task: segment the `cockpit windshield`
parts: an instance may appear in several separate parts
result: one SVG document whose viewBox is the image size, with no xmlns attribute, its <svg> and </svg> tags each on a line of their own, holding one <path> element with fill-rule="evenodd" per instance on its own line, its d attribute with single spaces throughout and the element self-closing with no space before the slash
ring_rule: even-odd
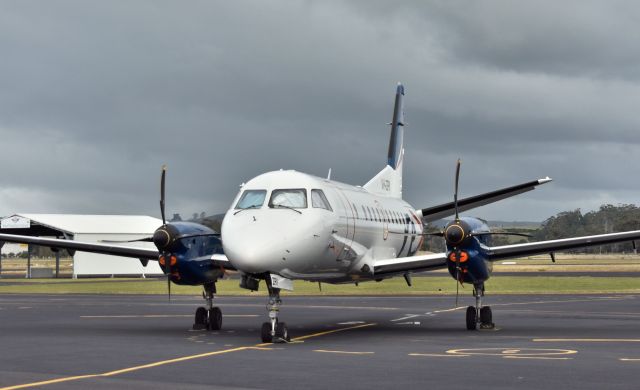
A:
<svg viewBox="0 0 640 390">
<path fill-rule="evenodd" d="M 242 195 L 235 208 L 236 209 L 259 208 L 263 205 L 266 195 L 266 190 L 246 190 Z"/>
<path fill-rule="evenodd" d="M 277 190 L 273 190 L 271 196 L 269 203 L 269 207 L 272 208 L 284 207 L 287 208 L 307 208 L 307 197 L 305 189 L 279 189 Z"/>
<path fill-rule="evenodd" d="M 331 211 L 333 211 L 323 191 L 318 189 L 312 189 L 311 191 L 312 207 L 315 208 L 322 208 Z"/>
</svg>

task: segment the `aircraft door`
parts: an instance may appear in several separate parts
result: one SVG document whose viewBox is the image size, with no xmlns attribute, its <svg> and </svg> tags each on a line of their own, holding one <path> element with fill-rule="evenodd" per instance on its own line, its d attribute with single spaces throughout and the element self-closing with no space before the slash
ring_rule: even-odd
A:
<svg viewBox="0 0 640 390">
<path fill-rule="evenodd" d="M 340 217 L 344 231 L 338 232 L 340 234 L 346 239 L 346 243 L 342 247 L 342 249 L 338 255 L 338 260 L 345 259 L 345 255 L 350 252 L 349 248 L 345 248 L 346 245 L 350 247 L 354 239 L 355 233 L 355 213 L 352 205 L 347 197 L 340 189 L 336 189 L 336 193 L 342 207 Z"/>
</svg>

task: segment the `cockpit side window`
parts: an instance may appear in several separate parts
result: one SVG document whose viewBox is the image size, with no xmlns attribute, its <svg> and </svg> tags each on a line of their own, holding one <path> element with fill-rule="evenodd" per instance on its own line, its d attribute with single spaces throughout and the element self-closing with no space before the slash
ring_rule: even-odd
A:
<svg viewBox="0 0 640 390">
<path fill-rule="evenodd" d="M 323 191 L 318 189 L 312 189 L 311 192 L 312 207 L 315 208 L 322 208 L 331 211 L 333 211 Z"/>
<path fill-rule="evenodd" d="M 236 205 L 235 209 L 259 208 L 263 205 L 266 195 L 267 190 L 245 190 L 240 199 Z"/>
<path fill-rule="evenodd" d="M 307 197 L 305 189 L 278 189 L 272 191 L 271 197 L 269 203 L 270 208 L 284 207 L 295 208 L 307 208 Z"/>
</svg>

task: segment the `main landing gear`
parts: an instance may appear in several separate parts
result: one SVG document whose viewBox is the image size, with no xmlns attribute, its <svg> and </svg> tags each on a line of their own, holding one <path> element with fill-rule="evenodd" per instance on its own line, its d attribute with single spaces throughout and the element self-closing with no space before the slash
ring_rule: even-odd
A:
<svg viewBox="0 0 640 390">
<path fill-rule="evenodd" d="M 215 282 L 204 284 L 204 289 L 203 296 L 206 300 L 206 307 L 198 307 L 195 314 L 195 320 L 193 326 L 193 330 L 220 330 L 222 323 L 222 313 L 220 309 L 212 306 L 214 295 L 216 292 L 216 287 Z"/>
<path fill-rule="evenodd" d="M 480 283 L 478 284 L 474 284 L 474 290 L 473 292 L 476 299 L 476 306 L 467 306 L 466 317 L 466 322 L 467 330 L 476 330 L 479 324 L 480 329 L 492 329 L 496 326 L 492 321 L 492 312 L 490 306 L 482 306 L 482 298 L 484 295 L 484 283 Z"/>
<path fill-rule="evenodd" d="M 280 289 L 272 287 L 269 279 L 267 276 L 266 281 L 269 294 L 267 306 L 270 321 L 262 323 L 261 332 L 261 338 L 263 343 L 275 343 L 290 342 L 290 337 L 286 323 L 278 321 L 279 308 L 282 303 L 280 296 Z"/>
</svg>

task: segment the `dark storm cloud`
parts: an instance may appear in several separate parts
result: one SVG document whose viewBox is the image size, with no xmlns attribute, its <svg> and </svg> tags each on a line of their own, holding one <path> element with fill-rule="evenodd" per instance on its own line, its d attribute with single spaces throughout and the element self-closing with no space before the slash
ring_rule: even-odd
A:
<svg viewBox="0 0 640 390">
<path fill-rule="evenodd" d="M 563 209 L 598 207 L 601 203 L 635 202 L 640 185 L 629 179 L 640 162 L 636 152 L 640 139 L 637 37 L 640 13 L 634 2 L 403 2 L 279 2 L 139 1 L 133 2 L 7 1 L 0 3 L 0 129 L 2 135 L 0 212 L 137 213 L 156 215 L 160 166 L 168 163 L 168 208 L 184 214 L 205 210 L 211 213 L 225 210 L 241 182 L 270 169 L 291 168 L 322 176 L 332 167 L 334 179 L 356 184 L 364 183 L 384 165 L 395 83 L 402 80 L 406 86 L 406 132 L 405 196 L 417 207 L 450 200 L 455 159 L 463 157 L 462 192 L 467 195 L 548 175 L 557 181 L 514 200 L 477 210 L 476 215 L 487 218 L 541 220 Z"/>
</svg>

